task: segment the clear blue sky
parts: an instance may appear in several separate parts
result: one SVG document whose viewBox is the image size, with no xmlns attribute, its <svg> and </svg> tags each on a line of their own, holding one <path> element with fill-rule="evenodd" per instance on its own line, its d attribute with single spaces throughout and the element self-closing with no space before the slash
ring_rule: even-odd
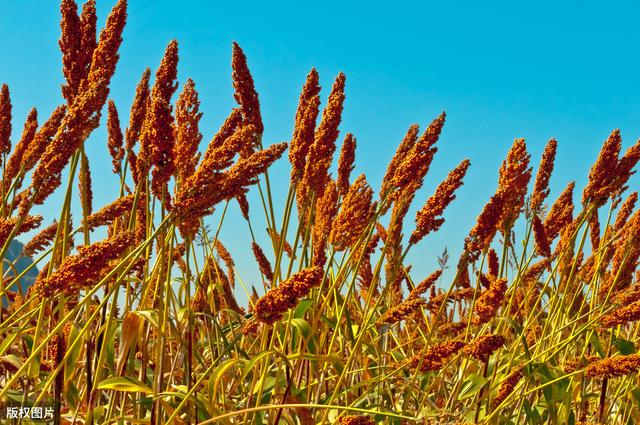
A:
<svg viewBox="0 0 640 425">
<path fill-rule="evenodd" d="M 194 78 L 202 100 L 204 146 L 233 105 L 230 77 L 231 41 L 238 41 L 247 55 L 262 103 L 266 143 L 289 140 L 300 87 L 312 65 L 319 69 L 325 97 L 333 79 L 340 70 L 347 74 L 346 102 L 341 131 L 354 133 L 358 140 L 356 173 L 364 172 L 376 190 L 387 163 L 411 122 L 425 126 L 444 109 L 448 115 L 435 162 L 415 206 L 424 201 L 446 173 L 465 157 L 473 164 L 441 231 L 422 242 L 409 258 L 418 279 L 433 269 L 435 256 L 447 245 L 456 258 L 463 239 L 496 184 L 498 167 L 514 137 L 525 137 L 536 166 L 544 143 L 552 136 L 560 142 L 553 184 L 552 198 L 571 180 L 577 180 L 580 192 L 590 166 L 611 129 L 621 128 L 625 149 L 640 136 L 640 94 L 637 19 L 640 7 L 629 1 L 612 3 L 539 1 L 531 4 L 506 1 L 464 2 L 269 2 L 153 1 L 131 0 L 120 60 L 111 91 L 125 123 L 136 83 L 146 65 L 155 69 L 169 40 L 179 39 L 180 56 L 179 79 Z M 60 101 L 59 5 L 55 0 L 0 0 L 0 81 L 9 83 L 14 101 L 15 128 L 19 128 L 30 106 L 38 107 L 42 121 Z M 114 198 L 118 182 L 112 176 L 102 128 L 87 143 L 93 166 L 96 209 Z M 240 258 L 247 251 L 246 230 L 234 230 L 234 221 L 226 225 L 223 236 L 243 268 L 248 263 Z M 98 0 L 99 23 L 103 22 L 114 0 Z M 282 160 L 272 173 L 285 183 L 289 164 Z M 283 204 L 286 186 L 277 185 Z"/>
</svg>

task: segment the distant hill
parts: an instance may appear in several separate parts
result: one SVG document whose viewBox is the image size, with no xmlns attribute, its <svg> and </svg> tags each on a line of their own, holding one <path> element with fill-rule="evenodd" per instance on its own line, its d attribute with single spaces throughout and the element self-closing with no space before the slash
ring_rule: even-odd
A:
<svg viewBox="0 0 640 425">
<path fill-rule="evenodd" d="M 13 263 L 16 259 L 15 268 L 18 274 L 22 273 L 23 271 L 33 263 L 31 258 L 21 256 L 24 245 L 20 242 L 14 239 L 11 243 L 4 259 L 4 265 L 5 263 L 4 271 L 7 272 L 7 265 Z M 22 277 L 20 281 L 23 292 L 24 293 L 29 286 L 33 284 L 39 273 L 37 267 L 33 267 Z M 7 273 L 7 277 L 13 275 L 13 269 Z M 12 291 L 18 288 L 12 287 Z"/>
</svg>

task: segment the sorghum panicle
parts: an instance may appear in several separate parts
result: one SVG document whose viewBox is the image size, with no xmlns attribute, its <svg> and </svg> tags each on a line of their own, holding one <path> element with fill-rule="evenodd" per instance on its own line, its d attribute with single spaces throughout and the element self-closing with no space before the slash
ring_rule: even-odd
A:
<svg viewBox="0 0 640 425">
<path fill-rule="evenodd" d="M 533 190 L 530 201 L 530 208 L 534 213 L 538 213 L 549 194 L 549 181 L 554 168 L 554 164 L 557 147 L 557 141 L 551 138 L 545 147 L 535 180 Z"/>
</svg>

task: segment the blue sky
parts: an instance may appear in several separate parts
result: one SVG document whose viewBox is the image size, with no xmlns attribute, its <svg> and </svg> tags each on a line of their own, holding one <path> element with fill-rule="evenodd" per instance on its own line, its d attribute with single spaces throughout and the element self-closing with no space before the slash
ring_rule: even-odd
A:
<svg viewBox="0 0 640 425">
<path fill-rule="evenodd" d="M 323 86 L 323 104 L 334 76 L 341 70 L 347 75 L 346 101 L 341 131 L 354 133 L 358 140 L 356 173 L 364 172 L 376 190 L 388 162 L 410 123 L 425 126 L 444 109 L 448 117 L 432 169 L 416 202 L 417 209 L 446 174 L 465 157 L 473 162 L 465 183 L 446 215 L 447 221 L 438 235 L 431 235 L 414 249 L 410 258 L 417 280 L 434 268 L 434 259 L 446 245 L 456 258 L 463 239 L 496 184 L 498 166 L 515 137 L 525 137 L 536 166 L 545 141 L 554 136 L 559 142 L 556 170 L 552 179 L 552 198 L 571 180 L 578 181 L 579 192 L 604 139 L 615 128 L 621 128 L 625 149 L 640 136 L 640 98 L 637 18 L 640 8 L 631 2 L 608 3 L 605 9 L 600 2 L 406 2 L 269 2 L 153 1 L 131 0 L 120 60 L 111 90 L 124 123 L 139 75 L 147 65 L 155 71 L 168 41 L 178 38 L 180 53 L 179 79 L 193 78 L 201 97 L 203 148 L 234 104 L 230 76 L 231 41 L 238 41 L 247 55 L 262 104 L 266 144 L 289 139 L 300 88 L 311 66 L 318 68 Z M 61 100 L 59 86 L 62 81 L 60 54 L 57 48 L 59 13 L 57 0 L 0 0 L 0 81 L 9 83 L 14 103 L 14 129 L 19 130 L 30 106 L 37 106 L 42 121 Z M 116 197 L 117 179 L 111 175 L 103 128 L 94 132 L 87 145 L 93 166 L 96 209 Z M 255 267 L 241 258 L 248 248 L 247 233 L 238 221 L 229 221 L 221 233 L 241 267 Z M 284 204 L 289 163 L 283 160 L 272 170 Z M 113 0 L 98 0 L 99 23 L 103 22 Z M 254 203 L 253 212 L 259 213 L 259 205 Z"/>
</svg>

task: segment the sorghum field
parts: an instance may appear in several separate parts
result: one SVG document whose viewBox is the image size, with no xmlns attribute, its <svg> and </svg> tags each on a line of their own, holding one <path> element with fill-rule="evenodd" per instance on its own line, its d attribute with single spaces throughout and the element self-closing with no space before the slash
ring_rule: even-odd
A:
<svg viewBox="0 0 640 425">
<path fill-rule="evenodd" d="M 530 424 L 633 424 L 640 420 L 639 342 L 640 296 L 640 210 L 636 209 L 638 194 L 626 186 L 640 157 L 640 142 L 624 150 L 618 129 L 610 133 L 593 165 L 583 164 L 589 182 L 583 189 L 570 182 L 556 200 L 548 197 L 558 142 L 550 139 L 541 158 L 531 158 L 524 139 L 516 139 L 496 173 L 495 194 L 477 209 L 477 224 L 469 230 L 462 252 L 443 252 L 433 273 L 418 277 L 405 262 L 406 255 L 440 229 L 471 162 L 462 159 L 427 200 L 416 196 L 436 156 L 445 113 L 423 128 L 412 124 L 387 165 L 382 186 L 372 189 L 364 175 L 351 175 L 355 160 L 356 137 L 339 133 L 346 77 L 340 73 L 331 87 L 321 93 L 317 71 L 311 69 L 301 90 L 293 134 L 288 142 L 264 146 L 260 105 L 246 56 L 236 43 L 232 47 L 231 75 L 236 103 L 216 135 L 200 134 L 199 98 L 193 80 L 177 87 L 178 42 L 170 42 L 155 73 L 144 71 L 129 109 L 109 101 L 109 82 L 115 71 L 126 18 L 127 0 L 119 0 L 98 33 L 94 0 L 79 6 L 72 0 L 62 0 L 61 39 L 64 102 L 46 118 L 30 112 L 20 139 L 11 140 L 12 129 L 22 125 L 12 113 L 10 88 L 3 84 L 0 96 L 0 150 L 2 154 L 2 193 L 0 235 L 3 278 L 0 283 L 0 402 L 4 406 L 54 405 L 59 411 L 56 423 L 101 424 L 252 424 L 497 423 Z M 246 282 L 219 236 L 229 205 L 235 202 L 253 236 L 252 220 L 267 220 L 270 244 L 247 240 L 245 255 L 253 259 L 262 281 Z M 102 124 L 121 195 L 107 205 L 92 206 L 91 161 L 84 151 L 85 140 Z M 7 255 L 12 240 L 23 237 L 23 256 L 32 258 L 40 274 L 26 292 L 18 282 L 30 269 L 18 273 Z M 277 161 L 290 163 L 289 192 L 274 191 L 268 169 Z M 223 210 L 216 228 L 206 228 L 203 219 Z M 48 204 L 50 216 L 33 215 L 33 207 Z M 80 198 L 82 215 L 71 215 L 71 201 Z M 62 192 L 62 204 L 50 205 L 55 191 Z M 247 192 L 258 193 L 260 202 L 249 205 Z M 413 202 L 421 206 L 415 216 L 406 217 Z"/>
</svg>

